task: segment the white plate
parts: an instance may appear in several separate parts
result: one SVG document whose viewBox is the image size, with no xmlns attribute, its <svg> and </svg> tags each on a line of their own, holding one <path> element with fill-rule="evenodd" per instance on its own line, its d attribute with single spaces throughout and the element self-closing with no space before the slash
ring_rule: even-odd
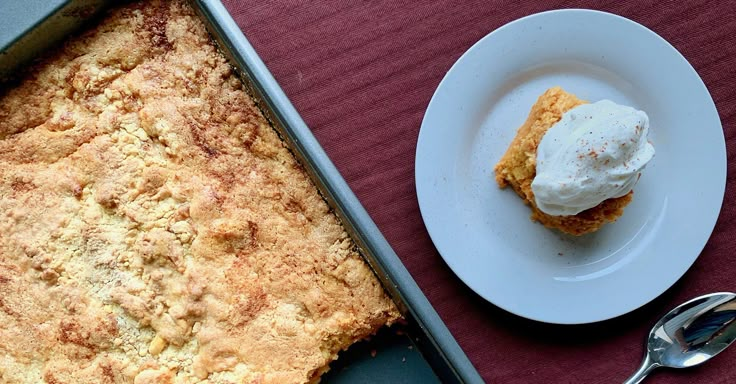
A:
<svg viewBox="0 0 736 384">
<path fill-rule="evenodd" d="M 495 30 L 470 48 L 453 66 L 438 87 L 428 107 L 420 130 L 416 155 L 416 188 L 422 215 L 433 242 L 450 268 L 474 291 L 497 306 L 524 317 L 545 322 L 567 324 L 588 323 L 607 319 L 632 311 L 660 295 L 687 271 L 704 247 L 715 225 L 723 200 L 726 177 L 726 153 L 723 132 L 716 108 L 705 86 L 690 64 L 666 41 L 643 26 L 619 16 L 591 10 L 558 10 L 527 16 Z M 539 94 L 556 84 L 584 99 L 594 101 L 606 98 L 647 111 L 651 122 L 651 136 L 657 155 L 643 173 L 631 203 L 617 222 L 606 226 L 598 232 L 580 237 L 564 236 L 529 220 L 530 210 L 510 188 L 499 190 L 494 179 L 493 166 L 501 157 Z"/>
</svg>

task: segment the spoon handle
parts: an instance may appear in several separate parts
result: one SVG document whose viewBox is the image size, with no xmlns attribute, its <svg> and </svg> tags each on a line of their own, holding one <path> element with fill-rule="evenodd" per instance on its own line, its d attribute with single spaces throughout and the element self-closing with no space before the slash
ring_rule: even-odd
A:
<svg viewBox="0 0 736 384">
<path fill-rule="evenodd" d="M 647 353 L 640 366 L 636 372 L 622 384 L 637 384 L 644 380 L 645 377 L 654 369 L 660 366 L 659 364 L 653 361 L 648 353 Z"/>
</svg>

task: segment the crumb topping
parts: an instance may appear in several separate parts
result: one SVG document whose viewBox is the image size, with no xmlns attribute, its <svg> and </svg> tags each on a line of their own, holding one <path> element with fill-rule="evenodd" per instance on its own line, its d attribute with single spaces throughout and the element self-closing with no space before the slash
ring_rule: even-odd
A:
<svg viewBox="0 0 736 384">
<path fill-rule="evenodd" d="M 0 381 L 11 383 L 41 382 L 164 383 L 306 382 L 317 379 L 337 352 L 399 318 L 397 310 L 316 188 L 253 102 L 188 5 L 177 2 L 133 3 L 114 10 L 98 26 L 67 42 L 63 48 L 38 65 L 20 85 L 0 95 L 0 377 Z"/>
</svg>

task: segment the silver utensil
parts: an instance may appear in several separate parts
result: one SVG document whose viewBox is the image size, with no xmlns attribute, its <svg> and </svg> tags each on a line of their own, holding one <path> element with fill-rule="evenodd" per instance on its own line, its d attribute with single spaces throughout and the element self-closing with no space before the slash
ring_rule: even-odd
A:
<svg viewBox="0 0 736 384">
<path fill-rule="evenodd" d="M 728 347 L 736 338 L 736 294 L 727 292 L 709 294 L 695 298 L 677 307 L 664 316 L 652 329 L 648 338 L 646 355 L 639 368 L 624 384 L 638 384 L 654 369 L 659 367 L 684 368 L 698 365 L 708 360 Z"/>
</svg>

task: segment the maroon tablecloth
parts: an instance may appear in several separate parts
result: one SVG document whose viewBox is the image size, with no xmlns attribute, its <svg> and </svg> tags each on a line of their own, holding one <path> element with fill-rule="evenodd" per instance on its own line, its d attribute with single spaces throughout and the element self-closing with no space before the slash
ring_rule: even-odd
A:
<svg viewBox="0 0 736 384">
<path fill-rule="evenodd" d="M 641 361 L 645 336 L 653 323 L 670 308 L 691 297 L 710 291 L 736 291 L 736 209 L 731 204 L 735 188 L 733 160 L 736 156 L 736 1 L 576 1 L 550 0 L 545 2 L 467 1 L 309 1 L 297 0 L 261 2 L 226 0 L 227 7 L 285 91 L 485 380 L 492 383 L 609 383 L 622 381 Z M 723 124 L 729 156 L 728 182 L 723 209 L 712 238 L 695 264 L 677 284 L 653 302 L 628 315 L 602 323 L 580 326 L 557 326 L 525 320 L 500 310 L 473 293 L 447 267 L 430 241 L 419 212 L 414 185 L 414 158 L 416 141 L 424 111 L 441 78 L 462 53 L 483 36 L 510 21 L 539 11 L 571 7 L 600 9 L 628 17 L 652 29 L 676 47 L 696 69 L 712 94 Z M 701 367 L 688 370 L 655 372 L 652 383 L 736 383 L 736 346 Z"/>
</svg>

